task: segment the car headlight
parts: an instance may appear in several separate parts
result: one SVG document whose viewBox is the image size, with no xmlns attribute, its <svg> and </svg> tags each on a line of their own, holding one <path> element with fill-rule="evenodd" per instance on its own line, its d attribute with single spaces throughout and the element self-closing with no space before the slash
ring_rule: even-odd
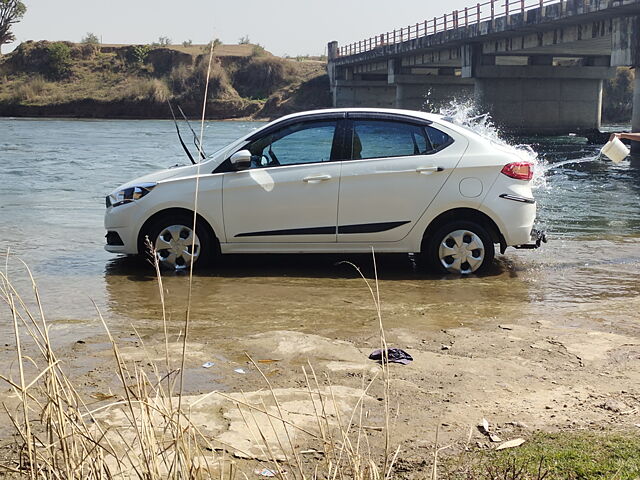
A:
<svg viewBox="0 0 640 480">
<path fill-rule="evenodd" d="M 156 187 L 157 183 L 146 183 L 123 189 L 106 197 L 106 204 L 107 208 L 112 206 L 115 207 L 141 199 L 143 197 Z"/>
</svg>

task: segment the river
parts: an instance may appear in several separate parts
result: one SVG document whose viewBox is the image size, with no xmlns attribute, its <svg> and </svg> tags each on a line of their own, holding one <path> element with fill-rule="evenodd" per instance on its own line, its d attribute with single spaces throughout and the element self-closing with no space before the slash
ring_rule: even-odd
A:
<svg viewBox="0 0 640 480">
<path fill-rule="evenodd" d="M 60 339 L 95 331 L 98 317 L 96 307 L 110 325 L 152 331 L 158 328 L 161 313 L 157 286 L 151 271 L 142 264 L 104 252 L 104 196 L 120 184 L 142 174 L 185 161 L 172 122 L 2 118 L 0 122 L 0 254 L 8 256 L 8 271 L 15 284 L 29 297 L 30 284 L 20 259 L 30 267 L 41 291 L 45 309 Z M 625 299 L 640 294 L 640 170 L 627 160 L 617 165 L 595 157 L 599 149 L 578 136 L 516 139 L 512 142 L 529 144 L 538 158 L 535 194 L 539 204 L 539 224 L 549 232 L 550 242 L 537 251 L 509 251 L 498 257 L 490 275 L 478 278 L 433 277 L 416 271 L 408 256 L 382 256 L 378 258 L 381 295 L 387 324 L 423 328 L 465 324 L 513 314 L 562 318 L 561 322 L 600 322 L 609 308 L 617 311 L 616 319 L 606 318 L 608 322 L 635 318 L 634 312 L 625 310 Z M 339 338 L 370 324 L 373 312 L 368 290 L 353 268 L 339 261 L 346 259 L 362 267 L 365 275 L 372 276 L 371 259 L 368 255 L 340 256 L 254 256 L 226 258 L 218 267 L 198 274 L 194 279 L 193 326 L 202 335 L 236 335 L 250 332 L 281 329 L 316 331 L 319 326 Z M 211 151 L 260 126 L 260 122 L 208 122 L 205 131 L 205 150 Z M 170 319 L 177 327 L 184 316 L 187 279 L 178 273 L 165 276 Z M 0 314 L 0 334 L 7 334 L 9 319 L 5 308 Z"/>
</svg>

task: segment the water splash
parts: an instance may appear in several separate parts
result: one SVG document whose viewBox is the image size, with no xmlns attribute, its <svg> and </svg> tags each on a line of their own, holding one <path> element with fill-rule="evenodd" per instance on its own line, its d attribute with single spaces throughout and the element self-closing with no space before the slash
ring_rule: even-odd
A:
<svg viewBox="0 0 640 480">
<path fill-rule="evenodd" d="M 532 188 L 537 189 L 547 187 L 545 174 L 546 170 L 545 166 L 545 162 L 533 148 L 530 144 L 514 144 L 506 140 L 501 130 L 493 121 L 490 113 L 481 111 L 477 104 L 472 100 L 467 100 L 461 101 L 454 99 L 446 105 L 441 108 L 439 112 L 447 121 L 462 126 L 487 139 L 498 145 L 504 149 L 512 150 L 522 160 L 531 162 L 534 166 L 534 176 L 532 182 Z"/>
<path fill-rule="evenodd" d="M 446 120 L 471 130 L 477 134 L 494 142 L 504 146 L 510 146 L 504 139 L 502 133 L 492 120 L 490 113 L 486 112 L 482 112 L 473 100 L 460 101 L 455 99 L 441 108 L 439 112 Z"/>
<path fill-rule="evenodd" d="M 542 168 L 543 173 L 545 173 L 552 169 L 560 168 L 569 165 L 588 163 L 598 161 L 600 161 L 602 157 L 602 153 L 598 153 L 597 155 L 575 159 L 571 159 L 556 163 L 549 163 L 545 162 Z"/>
</svg>

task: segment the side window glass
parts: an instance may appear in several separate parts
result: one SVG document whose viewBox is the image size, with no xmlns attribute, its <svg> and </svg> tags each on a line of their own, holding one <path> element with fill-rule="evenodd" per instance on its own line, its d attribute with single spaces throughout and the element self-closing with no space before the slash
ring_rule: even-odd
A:
<svg viewBox="0 0 640 480">
<path fill-rule="evenodd" d="M 432 145 L 434 152 L 440 150 L 453 143 L 453 139 L 445 133 L 435 128 L 428 126 L 426 128 L 427 134 Z"/>
<path fill-rule="evenodd" d="M 354 120 L 353 126 L 352 159 L 361 159 L 408 156 L 425 154 L 432 150 L 431 142 L 426 135 L 423 127 L 398 122 L 377 120 Z"/>
<path fill-rule="evenodd" d="M 251 168 L 258 168 L 271 166 L 326 162 L 330 160 L 336 126 L 336 121 L 318 121 L 316 122 L 305 122 L 291 125 L 256 140 L 246 147 L 252 154 Z"/>
</svg>

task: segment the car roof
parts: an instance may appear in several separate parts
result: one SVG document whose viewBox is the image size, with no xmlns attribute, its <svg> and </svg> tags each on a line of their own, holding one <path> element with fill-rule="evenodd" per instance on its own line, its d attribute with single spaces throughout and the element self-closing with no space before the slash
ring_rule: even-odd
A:
<svg viewBox="0 0 640 480">
<path fill-rule="evenodd" d="M 293 118 L 302 117 L 314 115 L 350 113 L 369 113 L 392 114 L 408 116 L 411 116 L 431 121 L 441 121 L 442 117 L 441 115 L 412 110 L 384 108 L 374 108 L 368 107 L 366 108 L 351 107 L 347 108 L 333 108 L 312 110 L 290 114 L 274 120 L 295 119 Z"/>
<path fill-rule="evenodd" d="M 360 107 L 350 107 L 348 108 L 336 108 L 320 109 L 300 112 L 291 114 L 275 119 L 254 133 L 253 131 L 251 136 L 258 134 L 280 122 L 315 116 L 329 116 L 333 114 L 337 115 L 347 113 L 366 113 L 396 116 L 412 117 L 418 119 L 443 125 L 469 139 L 472 138 L 478 141 L 487 140 L 472 130 L 463 126 L 453 123 L 443 116 L 439 114 L 429 113 L 420 111 L 403 109 Z"/>
</svg>

